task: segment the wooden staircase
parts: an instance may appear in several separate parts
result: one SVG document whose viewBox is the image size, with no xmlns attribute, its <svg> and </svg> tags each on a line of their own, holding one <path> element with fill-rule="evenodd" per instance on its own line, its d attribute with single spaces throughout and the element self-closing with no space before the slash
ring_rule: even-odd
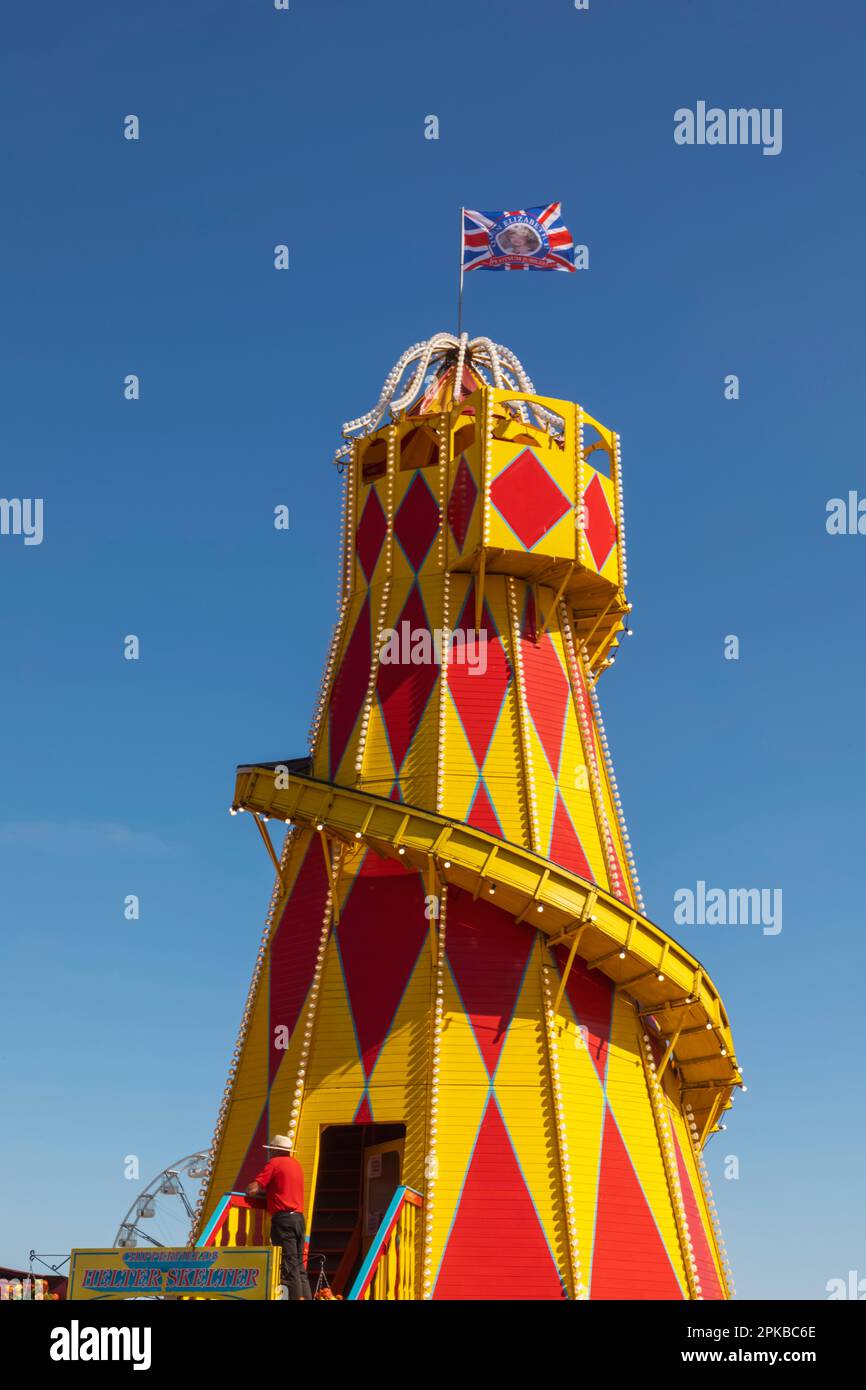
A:
<svg viewBox="0 0 866 1390">
<path fill-rule="evenodd" d="M 309 1245 L 308 1274 L 313 1284 L 320 1270 L 320 1258 L 324 1258 L 324 1271 L 335 1293 L 344 1293 L 360 1254 L 360 1236 L 362 1160 L 366 1126 L 340 1126 L 329 1127 L 323 1132 Z"/>
</svg>

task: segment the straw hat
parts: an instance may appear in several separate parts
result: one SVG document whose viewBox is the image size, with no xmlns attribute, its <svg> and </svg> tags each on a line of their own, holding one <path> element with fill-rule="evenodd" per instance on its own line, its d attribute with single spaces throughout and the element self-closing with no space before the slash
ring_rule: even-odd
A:
<svg viewBox="0 0 866 1390">
<path fill-rule="evenodd" d="M 288 1136 L 279 1134 L 273 1134 L 269 1143 L 262 1146 L 267 1150 L 282 1150 L 290 1153 L 292 1149 L 292 1143 Z"/>
</svg>

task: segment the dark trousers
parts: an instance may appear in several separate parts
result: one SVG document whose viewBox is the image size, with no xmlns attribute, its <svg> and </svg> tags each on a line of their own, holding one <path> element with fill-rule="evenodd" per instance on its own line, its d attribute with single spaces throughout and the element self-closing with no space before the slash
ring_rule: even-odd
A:
<svg viewBox="0 0 866 1390">
<path fill-rule="evenodd" d="M 282 1261 L 281 1278 L 287 1288 L 289 1300 L 312 1299 L 311 1290 L 303 1263 L 305 1227 L 304 1218 L 301 1212 L 282 1211 L 274 1214 L 271 1219 L 271 1243 L 282 1248 Z"/>
</svg>

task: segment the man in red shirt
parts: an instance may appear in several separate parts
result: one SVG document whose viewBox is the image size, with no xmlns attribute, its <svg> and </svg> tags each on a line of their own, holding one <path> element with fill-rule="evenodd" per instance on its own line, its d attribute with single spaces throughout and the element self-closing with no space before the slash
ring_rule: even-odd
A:
<svg viewBox="0 0 866 1390">
<path fill-rule="evenodd" d="M 286 1287 L 289 1300 L 306 1301 L 311 1299 L 311 1292 L 303 1260 L 305 1236 L 304 1207 L 304 1179 L 301 1164 L 291 1155 L 291 1143 L 287 1136 L 275 1134 L 265 1148 L 271 1155 L 265 1166 L 247 1188 L 246 1195 L 248 1199 L 264 1196 L 271 1219 L 271 1243 L 282 1247 L 282 1279 Z"/>
</svg>

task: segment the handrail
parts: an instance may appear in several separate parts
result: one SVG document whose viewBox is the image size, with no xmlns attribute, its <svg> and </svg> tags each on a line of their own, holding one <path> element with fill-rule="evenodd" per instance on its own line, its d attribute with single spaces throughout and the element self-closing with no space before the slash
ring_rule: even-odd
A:
<svg viewBox="0 0 866 1390">
<path fill-rule="evenodd" d="M 406 1186 L 401 1186 L 396 1189 L 380 1226 L 363 1261 L 361 1268 L 347 1297 L 347 1301 L 360 1301 L 374 1296 L 373 1290 L 377 1275 L 392 1252 L 392 1245 L 396 1245 L 397 1260 L 402 1255 L 414 1262 L 414 1229 L 406 1230 L 400 1229 L 405 1225 L 406 1215 L 410 1209 L 423 1207 L 423 1197 L 416 1191 Z M 390 1297 L 400 1299 L 400 1274 L 398 1269 L 397 1281 Z M 405 1250 L 400 1247 L 407 1244 L 409 1248 Z M 410 1273 L 408 1284 L 413 1283 Z"/>
<path fill-rule="evenodd" d="M 264 1199 L 250 1199 L 242 1192 L 233 1191 L 224 1194 L 217 1204 L 210 1219 L 196 1243 L 196 1248 L 210 1246 L 264 1245 L 269 1243 L 266 1225 L 266 1213 Z M 238 1218 L 237 1229 L 233 1232 L 227 1228 L 232 1211 L 249 1212 L 249 1216 Z"/>
</svg>

